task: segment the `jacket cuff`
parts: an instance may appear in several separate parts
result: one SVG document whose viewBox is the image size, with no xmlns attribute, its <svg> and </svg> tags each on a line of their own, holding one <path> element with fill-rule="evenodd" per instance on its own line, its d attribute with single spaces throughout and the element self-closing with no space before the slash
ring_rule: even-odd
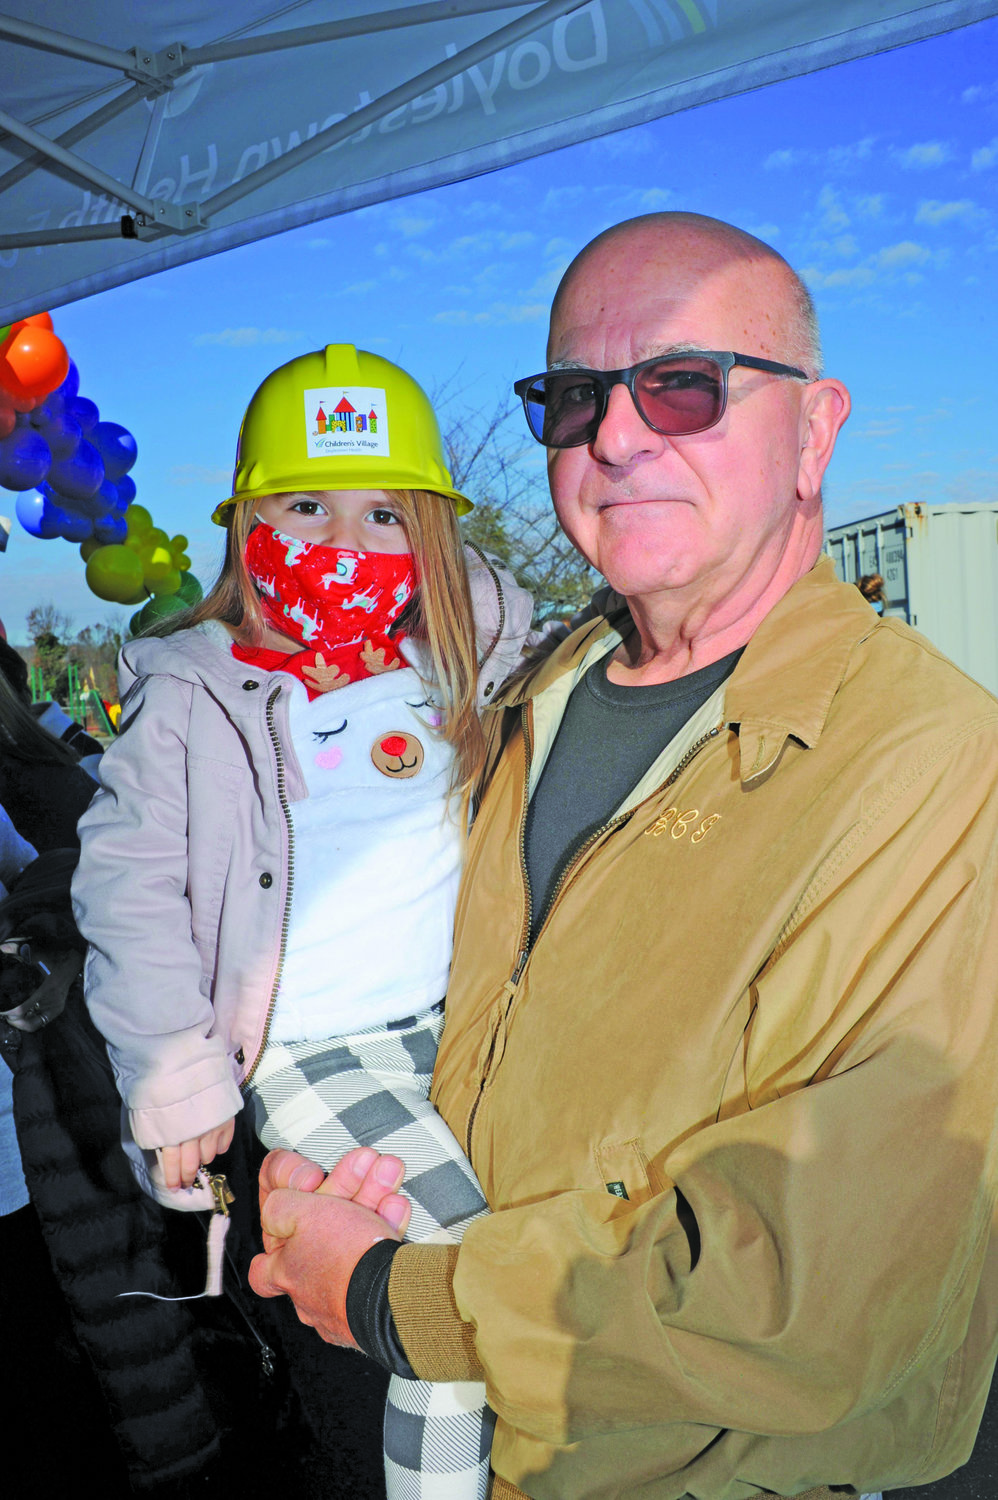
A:
<svg viewBox="0 0 998 1500">
<path fill-rule="evenodd" d="M 388 1286 L 389 1301 L 397 1333 L 407 1358 L 419 1379 L 430 1381 L 481 1381 L 485 1376 L 477 1354 L 473 1325 L 461 1319 L 454 1297 L 453 1282 L 459 1250 L 457 1245 L 423 1244 L 404 1244 L 393 1257 Z"/>
</svg>

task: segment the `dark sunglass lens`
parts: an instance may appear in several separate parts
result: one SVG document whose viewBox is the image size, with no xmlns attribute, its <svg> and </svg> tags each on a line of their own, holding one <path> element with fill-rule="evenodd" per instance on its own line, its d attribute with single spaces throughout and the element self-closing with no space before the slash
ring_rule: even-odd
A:
<svg viewBox="0 0 998 1500">
<path fill-rule="evenodd" d="M 723 372 L 713 360 L 694 357 L 680 357 L 658 362 L 643 369 L 635 378 L 635 397 L 642 414 L 650 426 L 667 435 L 689 434 L 705 429 L 717 421 L 723 401 Z"/>
<path fill-rule="evenodd" d="M 545 376 L 529 389 L 527 399 L 532 429 L 548 447 L 576 447 L 590 440 L 593 434 L 594 421 L 600 406 L 599 389 L 590 376 L 573 372 L 555 372 Z M 539 413 L 534 415 L 535 402 Z"/>
</svg>

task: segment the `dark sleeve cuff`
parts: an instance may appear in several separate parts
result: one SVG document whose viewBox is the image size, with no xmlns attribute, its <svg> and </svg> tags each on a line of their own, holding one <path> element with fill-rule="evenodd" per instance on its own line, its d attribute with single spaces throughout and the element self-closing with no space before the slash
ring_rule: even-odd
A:
<svg viewBox="0 0 998 1500">
<path fill-rule="evenodd" d="M 388 1295 L 389 1279 L 394 1258 L 401 1245 L 398 1241 L 386 1239 L 377 1242 L 360 1258 L 351 1275 L 346 1296 L 346 1314 L 350 1331 L 363 1352 L 394 1374 L 411 1379 L 417 1378 L 406 1356 L 396 1330 Z"/>
</svg>

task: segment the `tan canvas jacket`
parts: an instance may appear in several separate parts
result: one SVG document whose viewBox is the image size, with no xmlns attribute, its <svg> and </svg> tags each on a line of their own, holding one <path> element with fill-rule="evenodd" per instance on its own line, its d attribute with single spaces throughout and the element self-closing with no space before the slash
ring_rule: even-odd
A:
<svg viewBox="0 0 998 1500">
<path fill-rule="evenodd" d="M 968 1458 L 989 1384 L 998 1334 L 998 1256 L 994 1244 L 998 1075 L 998 704 L 903 624 L 879 619 L 823 559 L 764 620 L 727 684 L 723 716 L 652 793 L 594 838 L 571 866 L 529 956 L 521 846 L 532 730 L 548 692 L 609 625 L 583 626 L 495 718 L 500 753 L 472 835 L 434 1101 L 469 1153 L 494 1213 L 472 1224 L 456 1257 L 452 1303 L 419 1310 L 420 1258 L 447 1255 L 441 1247 L 406 1247 L 396 1258 L 391 1297 L 401 1336 L 420 1374 L 452 1324 L 482 1365 L 497 1418 L 494 1470 L 538 1500 L 641 1496 L 643 1500 L 742 1500 L 764 1489 L 791 1496 L 828 1483 L 870 1490 L 929 1481 Z"/>
</svg>

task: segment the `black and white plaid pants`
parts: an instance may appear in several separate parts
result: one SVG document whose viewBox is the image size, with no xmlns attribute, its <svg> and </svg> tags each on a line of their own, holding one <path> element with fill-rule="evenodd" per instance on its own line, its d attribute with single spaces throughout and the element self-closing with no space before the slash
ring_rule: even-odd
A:
<svg viewBox="0 0 998 1500">
<path fill-rule="evenodd" d="M 329 1170 L 344 1153 L 363 1144 L 400 1157 L 407 1165 L 404 1190 L 413 1204 L 408 1238 L 415 1241 L 458 1242 L 469 1222 L 488 1210 L 480 1188 L 456 1139 L 429 1102 L 428 1093 L 443 1021 L 443 1002 L 422 1015 L 319 1042 L 268 1042 L 255 1070 L 247 1099 L 259 1138 L 269 1149 L 292 1148 Z M 480 1383 L 431 1383 L 391 1377 L 384 1428 L 386 1486 L 389 1500 L 485 1500 L 494 1419 Z"/>
</svg>

